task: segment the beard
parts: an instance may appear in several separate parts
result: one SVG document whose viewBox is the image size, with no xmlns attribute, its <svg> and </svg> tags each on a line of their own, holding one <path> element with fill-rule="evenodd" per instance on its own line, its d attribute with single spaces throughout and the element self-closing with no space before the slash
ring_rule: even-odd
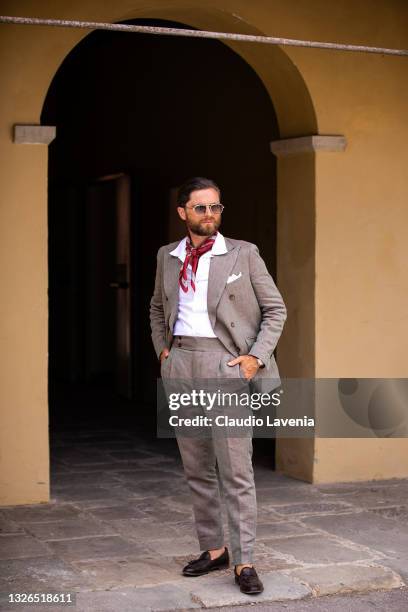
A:
<svg viewBox="0 0 408 612">
<path fill-rule="evenodd" d="M 205 223 L 202 221 L 198 222 L 194 222 L 186 218 L 186 223 L 188 230 L 197 235 L 202 236 L 208 236 L 212 235 L 216 231 L 217 231 L 221 224 L 221 220 L 213 220 L 211 224 Z"/>
</svg>

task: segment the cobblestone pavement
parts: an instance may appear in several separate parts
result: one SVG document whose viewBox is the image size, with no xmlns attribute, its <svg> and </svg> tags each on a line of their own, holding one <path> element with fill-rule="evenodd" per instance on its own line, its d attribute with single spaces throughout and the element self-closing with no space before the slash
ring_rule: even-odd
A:
<svg viewBox="0 0 408 612">
<path fill-rule="evenodd" d="M 408 608 L 408 587 L 402 587 L 386 591 L 371 591 L 368 593 L 354 593 L 339 595 L 323 596 L 287 602 L 271 602 L 248 605 L 230 606 L 219 608 L 212 608 L 211 612 L 230 612 L 234 611 L 241 612 L 373 612 L 373 610 L 384 612 L 405 612 Z"/>
<path fill-rule="evenodd" d="M 49 504 L 0 508 L 0 609 L 5 610 L 67 610 L 67 606 L 9 605 L 8 593 L 75 593 L 75 610 L 105 612 L 180 610 L 256 604 L 263 610 L 266 602 L 280 602 L 281 609 L 308 610 L 310 605 L 330 601 L 330 597 L 392 590 L 406 601 L 404 585 L 408 583 L 408 480 L 389 480 L 329 485 L 312 485 L 286 477 L 261 465 L 255 466 L 259 510 L 255 563 L 265 585 L 264 593 L 252 598 L 241 594 L 234 583 L 232 569 L 197 578 L 183 578 L 180 568 L 198 553 L 189 495 L 175 442 L 167 440 L 146 441 L 127 431 L 102 429 L 95 431 L 66 432 L 54 437 L 52 453 L 52 498 Z"/>
</svg>

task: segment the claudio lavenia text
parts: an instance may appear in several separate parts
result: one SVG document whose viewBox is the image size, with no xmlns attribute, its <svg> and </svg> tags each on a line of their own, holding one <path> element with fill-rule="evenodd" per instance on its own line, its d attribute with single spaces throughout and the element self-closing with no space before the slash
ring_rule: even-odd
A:
<svg viewBox="0 0 408 612">
<path fill-rule="evenodd" d="M 225 427 L 246 427 L 250 426 L 285 427 L 314 427 L 314 419 L 306 416 L 298 418 L 273 418 L 267 415 L 266 419 L 252 415 L 245 417 L 230 417 L 226 415 L 219 415 L 214 418 L 206 416 L 200 415 L 190 418 L 180 417 L 176 415 L 169 416 L 169 425 L 176 427 L 210 427 L 214 426 Z"/>
</svg>

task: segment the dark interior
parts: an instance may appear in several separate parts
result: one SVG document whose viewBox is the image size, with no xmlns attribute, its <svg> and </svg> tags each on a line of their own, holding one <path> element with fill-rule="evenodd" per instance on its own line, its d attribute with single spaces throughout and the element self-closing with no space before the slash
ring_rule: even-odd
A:
<svg viewBox="0 0 408 612">
<path fill-rule="evenodd" d="M 270 141 L 278 138 L 278 128 L 271 100 L 258 76 L 241 57 L 219 41 L 102 31 L 95 31 L 84 37 L 63 62 L 50 85 L 41 116 L 41 124 L 57 126 L 57 137 L 49 147 L 49 397 L 51 430 L 101 427 L 136 428 L 155 438 L 156 381 L 160 369 L 150 340 L 149 302 L 153 289 L 157 249 L 163 244 L 184 237 L 184 227 L 177 220 L 174 204 L 174 189 L 187 178 L 196 175 L 211 177 L 220 185 L 225 208 L 221 230 L 224 235 L 257 243 L 271 273 L 275 276 L 276 230 L 276 181 L 275 160 L 269 149 Z M 117 185 L 124 176 L 128 186 L 128 238 L 130 242 L 128 264 L 118 263 Z M 255 456 L 266 454 L 273 465 L 274 440 L 255 440 Z M 118 325 L 129 330 L 130 343 L 125 357 L 118 350 Z M 167 21 L 137 20 L 141 24 L 184 27 L 188 26 Z M 121 375 L 126 376 L 126 393 L 118 382 Z M 123 320 L 123 299 L 127 304 L 127 321 Z"/>
</svg>

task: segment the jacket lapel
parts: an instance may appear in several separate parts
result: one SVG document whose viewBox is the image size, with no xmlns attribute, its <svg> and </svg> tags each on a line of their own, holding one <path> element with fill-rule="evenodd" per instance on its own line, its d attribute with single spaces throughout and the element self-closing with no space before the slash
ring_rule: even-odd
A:
<svg viewBox="0 0 408 612">
<path fill-rule="evenodd" d="M 207 302 L 208 315 L 213 329 L 216 321 L 216 309 L 222 294 L 226 286 L 228 278 L 235 264 L 239 251 L 239 246 L 226 239 L 227 253 L 215 255 L 211 258 L 208 283 Z"/>
<path fill-rule="evenodd" d="M 176 256 L 168 254 L 165 256 L 163 273 L 165 293 L 168 299 L 168 307 L 170 312 L 169 323 L 170 330 L 171 328 L 172 330 L 178 313 L 179 291 L 179 275 L 181 264 L 182 266 L 180 259 Z"/>
</svg>

